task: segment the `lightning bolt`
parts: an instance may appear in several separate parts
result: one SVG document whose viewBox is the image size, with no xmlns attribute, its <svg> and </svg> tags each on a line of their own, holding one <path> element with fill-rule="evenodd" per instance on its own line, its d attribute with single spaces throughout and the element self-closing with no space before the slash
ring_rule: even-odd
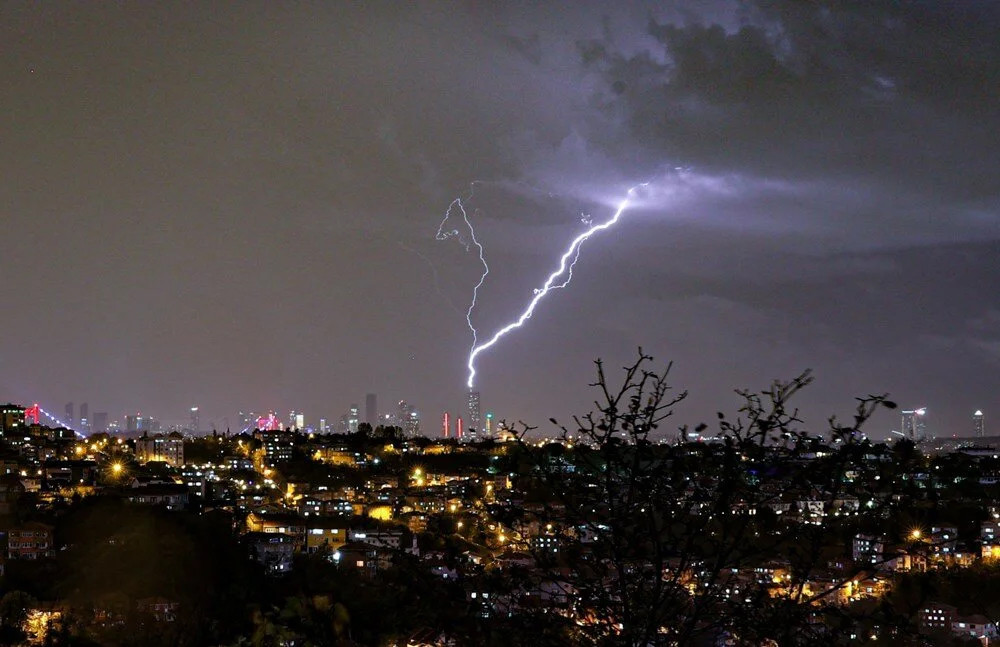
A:
<svg viewBox="0 0 1000 647">
<path fill-rule="evenodd" d="M 475 363 L 478 356 L 495 345 L 498 341 L 512 331 L 520 327 L 532 316 L 537 305 L 550 291 L 566 287 L 572 279 L 573 268 L 578 260 L 582 244 L 595 234 L 610 228 L 616 224 L 630 205 L 635 190 L 648 185 L 648 182 L 631 187 L 612 217 L 604 222 L 590 227 L 571 241 L 570 245 L 562 255 L 557 269 L 549 275 L 542 287 L 534 290 L 534 296 L 517 319 L 497 330 L 490 339 L 480 344 L 476 343 L 474 327 L 474 342 L 468 358 L 467 367 L 469 371 L 467 385 L 469 389 L 473 388 L 476 372 Z M 565 277 L 560 284 L 555 283 L 563 276 Z M 469 311 L 470 315 L 475 303 L 475 299 Z M 486 279 L 484 274 L 479 285 Z"/>
<path fill-rule="evenodd" d="M 479 260 L 483 267 L 483 272 L 473 290 L 472 298 L 466 313 L 467 324 L 472 334 L 471 353 L 476 348 L 478 341 L 478 333 L 471 318 L 477 304 L 478 292 L 484 283 L 490 271 L 486 261 L 484 248 L 477 238 L 474 229 L 463 204 L 461 198 L 456 198 L 449 206 L 435 236 L 436 240 L 445 240 L 456 236 L 468 251 L 473 244 L 477 249 Z M 457 229 L 445 230 L 445 225 L 451 217 L 451 212 L 457 208 L 461 214 L 464 223 L 469 233 L 469 241 L 465 240 Z"/>
</svg>

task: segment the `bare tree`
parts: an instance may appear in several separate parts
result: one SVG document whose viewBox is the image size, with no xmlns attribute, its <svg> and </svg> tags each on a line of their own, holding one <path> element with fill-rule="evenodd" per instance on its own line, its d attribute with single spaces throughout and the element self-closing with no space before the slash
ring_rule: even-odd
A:
<svg viewBox="0 0 1000 647">
<path fill-rule="evenodd" d="M 648 368 L 653 359 L 640 350 L 637 360 L 625 368 L 621 387 L 610 387 L 602 362 L 598 360 L 595 410 L 565 426 L 557 424 L 560 443 L 539 447 L 522 433 L 520 444 L 528 466 L 520 472 L 519 487 L 532 495 L 505 510 L 510 548 L 531 555 L 531 564 L 517 570 L 498 559 L 497 570 L 508 572 L 504 614 L 515 617 L 542 616 L 563 628 L 558 641 L 579 645 L 832 644 L 854 640 L 861 635 L 900 642 L 911 639 L 911 624 L 877 605 L 861 603 L 860 582 L 871 580 L 890 557 L 879 553 L 859 564 L 851 561 L 851 540 L 859 530 L 885 524 L 889 496 L 858 474 L 873 446 L 864 437 L 861 429 L 878 408 L 896 406 L 881 394 L 859 398 L 853 419 L 845 424 L 831 417 L 823 434 L 807 432 L 790 400 L 813 380 L 808 372 L 761 392 L 738 391 L 744 403 L 734 419 L 718 413 L 717 429 L 680 427 L 677 436 L 662 429 L 686 394 L 673 392 L 668 382 L 670 366 L 659 372 Z"/>
</svg>

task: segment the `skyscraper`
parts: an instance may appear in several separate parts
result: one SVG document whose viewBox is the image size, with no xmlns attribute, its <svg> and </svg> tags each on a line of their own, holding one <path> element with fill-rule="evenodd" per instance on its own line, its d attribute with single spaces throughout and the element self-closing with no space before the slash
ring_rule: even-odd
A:
<svg viewBox="0 0 1000 647">
<path fill-rule="evenodd" d="M 200 431 L 200 414 L 199 407 L 195 406 L 190 408 L 190 427 L 191 431 L 196 432 Z"/>
<path fill-rule="evenodd" d="M 80 404 L 79 409 L 79 426 L 78 431 L 85 434 L 90 434 L 89 404 L 85 402 Z"/>
<path fill-rule="evenodd" d="M 400 400 L 397 406 L 397 423 L 402 429 L 404 433 L 411 436 L 416 434 L 419 429 L 419 416 L 415 409 L 415 407 L 404 400 Z"/>
<path fill-rule="evenodd" d="M 974 435 L 977 437 L 985 437 L 985 428 L 984 415 L 981 410 L 977 410 L 973 415 L 973 419 Z"/>
<path fill-rule="evenodd" d="M 158 427 L 158 423 L 150 416 L 142 416 L 140 412 L 134 415 L 126 415 L 126 431 L 131 432 L 143 432 L 156 431 Z"/>
<path fill-rule="evenodd" d="M 378 419 L 377 398 L 376 394 L 370 393 L 365 396 L 365 421 L 374 428 L 378 425 Z"/>
<path fill-rule="evenodd" d="M 71 428 L 76 428 L 76 421 L 74 417 L 74 402 L 68 402 L 64 408 L 64 415 L 63 422 Z"/>
<path fill-rule="evenodd" d="M 911 440 L 918 440 L 926 437 L 926 408 L 920 408 L 911 410 L 903 410 L 901 413 L 901 432 L 903 436 Z"/>
<path fill-rule="evenodd" d="M 481 431 L 480 392 L 469 390 L 467 403 L 469 420 L 468 423 L 468 430 L 471 437 L 474 438 L 477 432 Z"/>
<path fill-rule="evenodd" d="M 347 425 L 349 433 L 356 433 L 358 430 L 358 426 L 360 421 L 359 416 L 359 408 L 357 404 L 352 404 L 347 415 Z"/>
</svg>

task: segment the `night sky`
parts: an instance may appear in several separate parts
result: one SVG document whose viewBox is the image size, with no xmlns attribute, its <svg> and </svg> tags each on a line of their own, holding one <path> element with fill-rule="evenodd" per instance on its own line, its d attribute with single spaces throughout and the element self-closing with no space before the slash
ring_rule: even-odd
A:
<svg viewBox="0 0 1000 647">
<path fill-rule="evenodd" d="M 402 397 L 416 404 L 432 434 L 445 407 L 456 415 L 464 401 L 465 361 L 471 340 L 463 315 L 481 266 L 457 240 L 434 240 L 448 203 L 462 195 L 491 265 L 473 320 L 485 335 L 517 315 L 588 219 L 605 220 L 632 184 L 651 182 L 617 226 L 585 243 L 571 286 L 548 295 L 529 324 L 480 357 L 478 384 L 485 409 L 538 425 L 590 409 L 593 358 L 620 367 L 642 346 L 661 363 L 674 360 L 673 383 L 692 393 L 675 422 L 697 423 L 738 405 L 733 388 L 759 388 L 812 367 L 818 379 L 799 399 L 808 420 L 821 427 L 830 413 L 849 414 L 854 396 L 888 391 L 903 407 L 928 406 L 930 432 L 969 434 L 973 410 L 984 409 L 988 430 L 1000 433 L 1000 4 L 901 0 L 883 3 L 719 2 L 551 4 L 437 3 L 3 3 L 0 7 L 0 304 L 0 400 L 36 401 L 58 413 L 69 400 L 118 417 L 138 409 L 169 422 L 185 422 L 188 407 L 201 405 L 203 422 L 235 426 L 237 409 L 305 410 L 307 422 L 336 417 L 374 391 L 383 408 Z M 899 428 L 898 413 L 884 413 L 869 429 L 875 437 Z"/>
</svg>

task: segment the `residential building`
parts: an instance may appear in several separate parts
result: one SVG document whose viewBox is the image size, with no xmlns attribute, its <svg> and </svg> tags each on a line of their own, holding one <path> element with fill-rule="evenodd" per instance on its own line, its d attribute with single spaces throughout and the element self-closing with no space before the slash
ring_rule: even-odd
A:
<svg viewBox="0 0 1000 647">
<path fill-rule="evenodd" d="M 146 433 L 136 441 L 136 460 L 141 463 L 154 461 L 159 462 L 164 462 L 172 466 L 178 467 L 184 464 L 184 445 L 183 436 L 177 432 L 171 432 L 167 434 L 157 434 L 150 436 Z"/>
<path fill-rule="evenodd" d="M 10 529 L 7 534 L 7 557 L 12 560 L 17 559 L 35 560 L 56 556 L 53 544 L 53 526 L 38 522 L 29 522 Z"/>
</svg>

